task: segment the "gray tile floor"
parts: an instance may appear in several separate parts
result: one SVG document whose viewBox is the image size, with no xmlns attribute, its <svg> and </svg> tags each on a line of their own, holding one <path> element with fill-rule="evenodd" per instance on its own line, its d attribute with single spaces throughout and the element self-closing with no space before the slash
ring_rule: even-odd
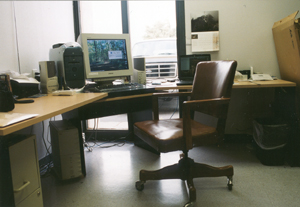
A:
<svg viewBox="0 0 300 207">
<path fill-rule="evenodd" d="M 94 147 L 92 152 L 85 150 L 87 176 L 77 180 L 61 183 L 52 175 L 42 178 L 42 188 L 45 207 L 141 207 L 151 207 L 156 206 L 173 207 L 182 206 L 188 201 L 188 197 L 184 182 L 180 180 L 149 181 L 145 184 L 145 188 L 142 192 L 135 190 L 135 183 L 138 179 L 140 169 L 154 170 L 178 162 L 180 151 L 162 154 L 158 156 L 136 146 L 131 143 L 121 144 L 113 147 L 105 148 L 114 144 L 108 142 L 104 145 Z M 197 191 L 197 200 L 194 206 L 209 207 L 231 206 L 238 207 L 242 206 L 259 207 L 281 207 L 286 206 L 293 207 L 300 206 L 300 168 L 287 165 L 279 166 L 265 166 L 259 162 L 249 144 L 241 143 L 227 143 L 221 146 L 212 146 L 198 147 L 191 150 L 189 154 L 196 162 L 200 162 L 215 166 L 221 166 L 230 164 L 234 166 L 235 174 L 233 178 L 234 185 L 232 191 L 228 191 L 226 177 L 214 178 L 199 178 L 194 180 Z M 174 112 L 173 118 L 178 117 L 177 106 L 177 98 L 172 99 L 161 99 L 160 104 L 162 108 L 161 118 L 169 119 Z M 123 115 L 116 118 L 106 118 L 105 123 L 111 120 L 126 121 Z"/>
<path fill-rule="evenodd" d="M 82 207 L 91 206 L 98 207 L 102 206 L 107 207 L 139 207 L 168 206 L 173 207 L 178 206 L 182 206 L 187 202 L 188 198 L 184 183 L 180 180 L 149 181 L 145 184 L 145 188 L 141 193 L 135 189 L 135 181 L 138 180 L 138 173 L 140 169 L 145 169 L 154 170 L 178 161 L 180 152 L 165 153 L 160 156 L 155 155 L 130 143 L 126 144 L 107 148 L 94 147 L 92 152 L 85 150 L 85 156 L 87 173 L 86 177 L 74 181 L 62 183 L 58 181 L 50 174 L 48 177 L 42 178 L 42 185 L 44 204 L 45 207 Z M 281 207 L 286 206 L 293 207 L 300 206 L 300 168 L 286 165 L 280 166 L 268 166 L 262 165 L 256 157 L 254 151 L 250 150 L 248 145 L 244 143 L 228 143 L 221 146 L 214 146 L 198 147 L 191 150 L 189 155 L 197 162 L 201 162 L 216 166 L 221 166 L 229 164 L 233 165 L 235 170 L 233 191 L 227 190 L 225 177 L 215 178 L 202 178 L 194 180 L 197 191 L 197 200 L 194 206 L 210 207 L 229 206 Z"/>
</svg>

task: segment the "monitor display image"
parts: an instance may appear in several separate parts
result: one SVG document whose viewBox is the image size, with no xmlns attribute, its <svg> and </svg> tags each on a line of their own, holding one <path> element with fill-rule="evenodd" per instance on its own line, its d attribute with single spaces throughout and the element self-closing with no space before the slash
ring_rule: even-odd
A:
<svg viewBox="0 0 300 207">
<path fill-rule="evenodd" d="M 117 79 L 123 79 L 133 74 L 133 68 L 131 52 L 130 38 L 129 34 L 102 34 L 82 33 L 78 38 L 78 42 L 82 47 L 84 59 L 85 72 L 86 78 L 96 82 L 108 82 L 113 81 Z"/>
<path fill-rule="evenodd" d="M 202 61 L 210 61 L 211 59 L 211 58 L 210 54 L 200 54 L 198 55 L 186 55 L 180 56 L 180 65 L 178 73 L 179 77 L 179 79 L 184 80 L 184 79 L 189 80 L 193 80 L 197 64 Z"/>
<path fill-rule="evenodd" d="M 126 43 L 124 39 L 120 40 L 112 40 L 114 39 L 109 40 L 103 39 L 104 40 L 96 39 L 88 39 L 87 42 L 89 57 L 90 64 L 90 68 L 91 72 L 102 71 L 124 70 L 128 68 L 128 63 L 126 47 Z"/>
</svg>

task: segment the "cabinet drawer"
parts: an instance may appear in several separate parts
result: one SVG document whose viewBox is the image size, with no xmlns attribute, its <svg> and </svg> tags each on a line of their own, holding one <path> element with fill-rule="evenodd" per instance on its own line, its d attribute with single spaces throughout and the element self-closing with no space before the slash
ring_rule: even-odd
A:
<svg viewBox="0 0 300 207">
<path fill-rule="evenodd" d="M 35 192 L 34 192 L 28 197 L 17 205 L 15 206 L 18 207 L 41 207 L 43 206 L 43 202 L 41 190 L 39 187 Z"/>
<path fill-rule="evenodd" d="M 11 167 L 12 178 L 14 193 L 14 198 L 16 206 L 39 188 L 41 188 L 40 183 L 40 179 L 38 161 L 36 147 L 35 136 L 31 136 L 24 140 L 9 147 L 9 152 Z"/>
</svg>

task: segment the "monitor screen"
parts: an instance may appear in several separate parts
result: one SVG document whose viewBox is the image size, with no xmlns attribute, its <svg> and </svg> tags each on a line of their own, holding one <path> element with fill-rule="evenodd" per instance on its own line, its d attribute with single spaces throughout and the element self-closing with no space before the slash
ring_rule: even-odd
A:
<svg viewBox="0 0 300 207">
<path fill-rule="evenodd" d="M 211 59 L 211 58 L 210 54 L 200 54 L 196 55 L 186 55 L 180 56 L 180 64 L 178 73 L 179 79 L 184 80 L 193 80 L 197 64 L 202 61 L 210 61 Z"/>
<path fill-rule="evenodd" d="M 98 81 L 113 80 L 122 78 L 133 74 L 130 40 L 129 34 L 90 34 L 84 33 L 79 36 L 78 41 L 81 45 L 83 50 L 85 70 L 87 79 L 91 79 L 98 82 Z"/>
</svg>

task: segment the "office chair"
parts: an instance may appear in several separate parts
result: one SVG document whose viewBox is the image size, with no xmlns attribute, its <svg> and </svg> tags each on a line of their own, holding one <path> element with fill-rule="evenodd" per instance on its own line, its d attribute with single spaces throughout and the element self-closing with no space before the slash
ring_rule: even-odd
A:
<svg viewBox="0 0 300 207">
<path fill-rule="evenodd" d="M 195 74 L 193 87 L 191 92 L 159 93 L 153 94 L 153 120 L 138 122 L 134 123 L 134 131 L 135 135 L 159 152 L 165 153 L 180 150 L 184 152 L 180 155 L 179 163 L 154 171 L 140 170 L 140 180 L 136 182 L 136 189 L 142 191 L 144 187 L 145 182 L 149 180 L 176 179 L 180 179 L 186 181 L 189 195 L 189 201 L 185 206 L 191 206 L 196 199 L 196 190 L 193 183 L 193 178 L 204 177 L 212 177 L 227 176 L 227 186 L 230 191 L 232 187 L 233 166 L 230 165 L 222 167 L 213 167 L 205 164 L 195 163 L 192 159 L 188 157 L 188 151 L 197 146 L 216 144 L 222 141 L 225 128 L 225 125 L 232 86 L 237 65 L 237 61 L 209 61 L 198 63 Z M 164 97 L 169 95 L 189 96 L 191 100 L 183 102 L 182 107 L 182 118 L 177 119 L 159 120 L 158 97 Z M 209 126 L 200 123 L 192 119 L 194 110 L 218 118 L 217 127 Z"/>
</svg>

